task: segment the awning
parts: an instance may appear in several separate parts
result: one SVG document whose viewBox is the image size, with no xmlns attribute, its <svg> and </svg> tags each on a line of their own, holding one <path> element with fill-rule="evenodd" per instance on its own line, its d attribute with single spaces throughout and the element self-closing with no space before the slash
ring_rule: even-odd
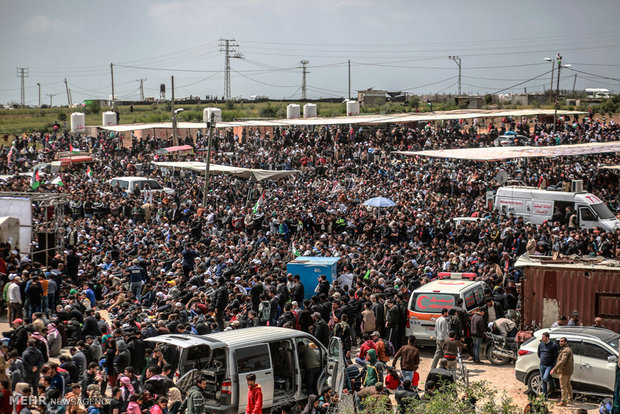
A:
<svg viewBox="0 0 620 414">
<path fill-rule="evenodd" d="M 163 148 L 158 150 L 158 154 L 165 155 L 170 154 L 181 153 L 185 154 L 194 152 L 193 151 L 193 147 L 189 145 L 184 145 L 180 146 L 175 146 Z"/>
<path fill-rule="evenodd" d="M 287 176 L 299 173 L 301 171 L 295 170 L 268 170 L 244 168 L 212 164 L 210 166 L 210 173 L 216 175 L 234 175 L 243 178 L 254 178 L 258 181 L 262 181 L 268 179 L 276 179 L 283 178 Z M 200 172 L 204 172 L 206 168 L 206 164 L 203 162 L 191 162 L 154 162 L 153 164 L 163 167 L 185 169 Z"/>
<path fill-rule="evenodd" d="M 289 119 L 259 120 L 249 120 L 234 122 L 221 122 L 216 124 L 217 128 L 274 126 L 288 126 L 301 125 L 299 126 L 368 124 L 406 123 L 480 118 L 501 117 L 511 117 L 515 118 L 540 115 L 553 115 L 555 110 L 543 109 L 528 109 L 526 110 L 460 110 L 440 112 L 409 113 L 393 114 L 375 114 L 337 117 L 324 117 Z M 149 129 L 172 129 L 172 122 L 165 123 L 133 124 L 106 126 L 101 126 L 98 128 L 116 132 L 125 132 Z M 206 129 L 205 123 L 177 122 L 177 129 Z M 558 115 L 581 115 L 587 113 L 578 111 L 557 111 Z"/>
<path fill-rule="evenodd" d="M 477 161 L 492 161 L 515 158 L 544 157 L 573 156 L 604 153 L 620 152 L 620 141 L 615 141 L 611 142 L 607 142 L 539 147 L 526 146 L 518 147 L 494 147 L 470 148 L 418 151 L 398 151 L 392 152 L 396 154 L 431 157 L 436 158 L 446 158 Z"/>
</svg>

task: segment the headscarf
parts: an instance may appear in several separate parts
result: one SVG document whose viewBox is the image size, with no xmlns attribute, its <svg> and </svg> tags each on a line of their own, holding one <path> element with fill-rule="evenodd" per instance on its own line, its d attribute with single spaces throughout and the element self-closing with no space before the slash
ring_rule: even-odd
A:
<svg viewBox="0 0 620 414">
<path fill-rule="evenodd" d="M 57 338 L 55 337 L 59 336 L 59 332 L 57 329 L 55 324 L 54 323 L 50 323 L 47 325 L 48 331 L 48 339 L 51 335 L 52 338 Z"/>
<path fill-rule="evenodd" d="M 44 336 L 42 336 L 40 332 L 36 331 L 34 331 L 31 335 L 33 339 L 39 340 L 44 343 L 46 350 L 47 355 L 49 355 L 49 350 L 47 340 Z"/>
<path fill-rule="evenodd" d="M 314 402 L 316 401 L 318 395 L 310 394 L 308 398 L 308 401 L 304 409 L 301 413 L 302 414 L 311 414 L 313 410 L 314 406 Z"/>
<path fill-rule="evenodd" d="M 124 376 L 120 378 L 120 383 L 121 383 L 123 387 L 124 385 L 129 392 L 129 396 L 133 395 L 135 390 L 134 389 L 134 388 L 129 377 Z"/>
<path fill-rule="evenodd" d="M 168 407 L 167 405 L 168 410 L 171 410 L 173 406 L 176 402 L 180 402 L 182 401 L 181 394 L 180 390 L 176 387 L 171 387 L 168 392 Z"/>
</svg>

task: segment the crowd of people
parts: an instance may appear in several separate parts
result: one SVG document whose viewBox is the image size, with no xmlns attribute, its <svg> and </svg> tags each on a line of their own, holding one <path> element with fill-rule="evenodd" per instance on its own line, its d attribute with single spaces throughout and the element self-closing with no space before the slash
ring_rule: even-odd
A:
<svg viewBox="0 0 620 414">
<path fill-rule="evenodd" d="M 471 272 L 488 284 L 494 295 L 486 301 L 494 309 L 519 310 L 519 271 L 512 266 L 520 255 L 578 254 L 591 256 L 618 257 L 617 235 L 578 228 L 570 218 L 572 211 L 538 227 L 488 208 L 485 191 L 499 187 L 494 178 L 499 168 L 524 184 L 537 186 L 542 178 L 552 185 L 575 178 L 605 201 L 616 215 L 620 212 L 617 174 L 597 167 L 618 162 L 617 154 L 485 163 L 393 156 L 391 151 L 490 145 L 496 135 L 511 129 L 529 137 L 535 146 L 617 140 L 618 126 L 612 121 L 565 119 L 554 137 L 551 126 L 541 121 L 504 119 L 499 125 L 457 121 L 416 126 L 281 128 L 265 133 L 249 131 L 242 138 L 223 130 L 215 135 L 213 163 L 263 169 L 298 169 L 301 173 L 282 179 L 258 183 L 229 176 L 213 176 L 205 206 L 201 174 L 180 174 L 155 166 L 155 149 L 169 145 L 167 140 L 149 136 L 125 149 L 121 136 L 101 131 L 97 137 L 71 137 L 69 133 L 25 134 L 0 149 L 0 173 L 10 176 L 0 182 L 0 191 L 17 192 L 31 191 L 31 177 L 20 175 L 71 146 L 93 154 L 88 174 L 80 168 L 60 173 L 62 185 L 51 183 L 52 174 L 42 180 L 36 191 L 64 194 L 64 215 L 48 221 L 49 209 L 34 205 L 33 218 L 37 231 L 55 231 L 63 246 L 43 263 L 7 244 L 0 245 L 0 274 L 7 311 L 13 328 L 7 346 L 0 347 L 0 413 L 5 412 L 11 394 L 64 396 L 73 403 L 66 408 L 68 413 L 158 413 L 200 410 L 173 383 L 175 368 L 144 339 L 166 333 L 204 334 L 261 325 L 282 326 L 312 332 L 324 345 L 333 334 L 342 338 L 349 363 L 365 371 L 361 395 L 393 390 L 399 399 L 417 393 L 419 356 L 411 339 L 406 336 L 406 309 L 410 292 L 445 272 Z M 296 275 L 287 272 L 286 263 L 298 256 L 338 256 L 338 278 L 332 283 L 323 277 L 311 296 Z M 111 177 L 146 174 L 174 188 L 174 195 L 147 189 L 130 193 L 107 182 Z M 379 211 L 361 206 L 364 200 L 377 196 L 389 197 L 397 206 Z M 335 403 L 333 396 L 315 395 L 308 412 L 325 412 Z M 457 338 L 471 337 L 468 320 L 463 320 Z M 424 385 L 429 399 L 438 383 L 429 377 Z M 400 375 L 388 365 L 392 356 L 400 362 Z M 199 134 L 193 143 L 199 148 L 205 147 L 205 137 Z M 438 357 L 435 365 L 447 369 L 450 362 Z M 457 223 L 453 218 L 463 216 L 479 218 Z M 89 406 L 80 403 L 78 395 L 94 402 Z M 447 316 L 461 317 L 457 309 Z M 68 345 L 71 355 L 60 353 Z"/>
</svg>

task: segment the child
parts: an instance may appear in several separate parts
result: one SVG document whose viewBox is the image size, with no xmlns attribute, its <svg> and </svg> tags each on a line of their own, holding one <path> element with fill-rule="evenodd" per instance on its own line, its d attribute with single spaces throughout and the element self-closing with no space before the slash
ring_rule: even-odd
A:
<svg viewBox="0 0 620 414">
<path fill-rule="evenodd" d="M 387 376 L 385 378 L 385 387 L 391 391 L 396 391 L 398 388 L 400 384 L 400 377 L 396 371 L 396 369 L 392 367 L 387 367 L 388 372 Z"/>
</svg>

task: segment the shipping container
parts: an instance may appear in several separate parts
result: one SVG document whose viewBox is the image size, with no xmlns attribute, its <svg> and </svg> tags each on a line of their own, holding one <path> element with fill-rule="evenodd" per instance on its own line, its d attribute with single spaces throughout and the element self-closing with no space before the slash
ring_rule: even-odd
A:
<svg viewBox="0 0 620 414">
<path fill-rule="evenodd" d="M 533 325 L 542 328 L 548 328 L 563 315 L 569 318 L 574 311 L 580 312 L 580 325 L 589 326 L 594 325 L 594 318 L 598 316 L 603 318 L 603 326 L 616 332 L 620 331 L 620 262 L 616 260 L 605 260 L 601 258 L 583 258 L 579 259 L 567 258 L 555 260 L 549 257 L 541 257 L 524 255 L 518 259 L 515 267 L 522 268 L 524 273 L 521 282 L 521 326 Z"/>
<path fill-rule="evenodd" d="M 325 274 L 330 284 L 337 278 L 337 264 L 340 258 L 338 257 L 315 257 L 301 256 L 292 261 L 287 264 L 287 272 L 294 275 L 299 273 L 300 281 L 304 287 L 304 298 L 309 299 L 316 294 L 314 292 L 318 284 L 318 277 Z"/>
</svg>

